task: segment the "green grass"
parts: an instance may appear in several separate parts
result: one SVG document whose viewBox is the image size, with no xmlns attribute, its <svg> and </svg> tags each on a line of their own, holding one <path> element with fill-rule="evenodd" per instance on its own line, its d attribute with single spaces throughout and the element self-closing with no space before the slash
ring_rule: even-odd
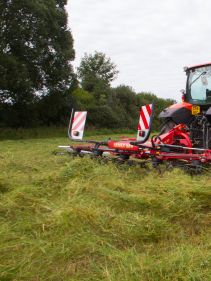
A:
<svg viewBox="0 0 211 281">
<path fill-rule="evenodd" d="M 191 177 L 180 170 L 174 170 L 161 175 L 156 171 L 149 168 L 131 168 L 123 167 L 119 168 L 112 164 L 102 165 L 93 160 L 86 158 L 72 158 L 66 155 L 61 156 L 53 154 L 57 146 L 69 144 L 66 137 L 44 137 L 44 132 L 42 137 L 30 138 L 24 137 L 18 140 L 4 140 L 0 142 L 0 280 L 55 281 L 77 281 L 81 280 L 92 281 L 98 280 L 113 281 L 207 281 L 211 280 L 211 179 L 209 173 L 203 175 Z M 109 136 L 98 136 L 100 140 Z"/>
<path fill-rule="evenodd" d="M 31 128 L 29 129 L 21 128 L 16 129 L 8 128 L 0 128 L 0 140 L 10 140 L 29 139 L 50 138 L 54 137 L 58 138 L 59 137 L 63 137 L 67 135 L 67 128 L 65 127 L 39 127 L 35 128 Z M 134 134 L 134 131 L 129 129 L 112 129 L 99 129 L 95 130 L 91 129 L 86 129 L 85 132 L 85 136 L 91 136 L 95 135 L 96 136 L 119 134 Z"/>
</svg>

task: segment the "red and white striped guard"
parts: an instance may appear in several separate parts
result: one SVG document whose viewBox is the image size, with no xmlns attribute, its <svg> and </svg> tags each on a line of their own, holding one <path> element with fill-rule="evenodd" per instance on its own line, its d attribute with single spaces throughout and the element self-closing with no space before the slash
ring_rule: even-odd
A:
<svg viewBox="0 0 211 281">
<path fill-rule="evenodd" d="M 83 135 L 86 121 L 87 113 L 86 111 L 76 111 L 74 114 L 73 120 L 72 121 L 71 134 L 71 138 L 74 140 L 81 140 L 83 139 Z"/>
<path fill-rule="evenodd" d="M 137 141 L 144 141 L 148 136 L 150 132 L 151 128 L 151 122 L 152 118 L 153 106 L 152 104 L 147 104 L 149 105 L 143 106 L 141 107 L 140 112 L 140 116 L 138 126 Z"/>
</svg>

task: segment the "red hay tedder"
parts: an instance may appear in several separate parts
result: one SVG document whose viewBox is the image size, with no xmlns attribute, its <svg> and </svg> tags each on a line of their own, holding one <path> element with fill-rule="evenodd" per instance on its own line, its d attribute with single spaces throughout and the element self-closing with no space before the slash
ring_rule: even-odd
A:
<svg viewBox="0 0 211 281">
<path fill-rule="evenodd" d="M 72 111 L 68 133 L 69 138 L 76 142 L 81 142 L 68 146 L 60 146 L 60 148 L 64 148 L 78 155 L 89 154 L 96 157 L 107 157 L 110 155 L 112 159 L 117 159 L 125 163 L 132 158 L 138 162 L 149 159 L 151 159 L 154 166 L 167 161 L 170 164 L 191 167 L 197 170 L 205 165 L 211 163 L 211 63 L 184 68 L 187 76 L 186 91 L 183 90 L 182 103 L 175 104 L 165 109 L 160 113 L 159 117 L 163 119 L 164 123 L 159 134 L 149 139 L 153 117 L 154 108 L 153 104 L 146 105 L 141 107 L 137 134 L 137 138 L 123 138 L 118 141 L 113 140 L 101 141 L 90 140 L 84 141 L 83 136 L 87 113 L 83 111 Z"/>
</svg>

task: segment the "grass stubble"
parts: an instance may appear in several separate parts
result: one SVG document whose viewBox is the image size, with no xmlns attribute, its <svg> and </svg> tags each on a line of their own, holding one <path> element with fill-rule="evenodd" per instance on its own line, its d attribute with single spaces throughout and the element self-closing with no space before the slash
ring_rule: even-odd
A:
<svg viewBox="0 0 211 281">
<path fill-rule="evenodd" d="M 136 281 L 157 281 L 161 280 L 176 281 L 211 281 L 211 179 L 209 173 L 192 177 L 179 170 L 168 171 L 161 175 L 156 171 L 150 168 L 124 167 L 120 168 L 112 164 L 102 165 L 88 158 L 72 158 L 66 155 L 57 156 L 52 153 L 57 145 L 68 143 L 66 138 L 52 138 L 13 140 L 4 140 L 0 142 L 0 281 L 19 280 L 35 281 L 47 280 L 58 281 L 75 280 Z"/>
</svg>

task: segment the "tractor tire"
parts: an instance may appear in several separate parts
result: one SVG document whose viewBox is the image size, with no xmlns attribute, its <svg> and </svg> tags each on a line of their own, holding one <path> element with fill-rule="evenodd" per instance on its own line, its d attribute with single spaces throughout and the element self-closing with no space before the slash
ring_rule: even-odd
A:
<svg viewBox="0 0 211 281">
<path fill-rule="evenodd" d="M 176 124 L 173 120 L 167 120 L 167 122 L 166 120 L 162 126 L 161 125 L 160 135 L 164 134 L 171 130 Z"/>
</svg>

